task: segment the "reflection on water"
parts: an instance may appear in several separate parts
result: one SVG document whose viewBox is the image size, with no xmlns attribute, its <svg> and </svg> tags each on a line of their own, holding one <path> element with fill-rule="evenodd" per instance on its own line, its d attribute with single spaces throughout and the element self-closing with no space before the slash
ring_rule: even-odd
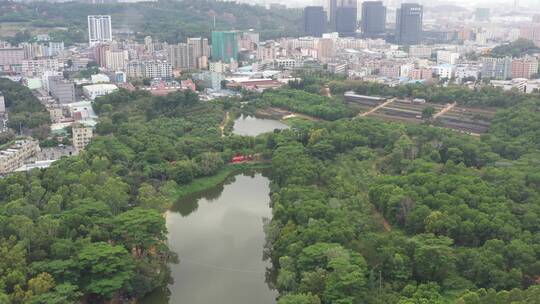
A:
<svg viewBox="0 0 540 304">
<path fill-rule="evenodd" d="M 155 292 L 141 302 L 145 304 L 163 304 L 167 303 L 206 304 L 211 303 L 234 304 L 249 304 L 253 303 L 274 304 L 277 293 L 271 290 L 265 282 L 265 273 L 269 263 L 263 260 L 263 248 L 265 241 L 263 223 L 271 217 L 269 191 L 269 180 L 260 172 L 233 176 L 224 184 L 199 194 L 180 199 L 167 214 L 168 239 L 171 250 L 178 254 L 181 263 L 170 266 L 174 283 L 163 289 Z"/>
<path fill-rule="evenodd" d="M 221 195 L 224 189 L 224 185 L 228 184 L 235 181 L 235 176 L 230 176 L 232 177 L 228 177 L 224 184 L 222 184 L 199 193 L 192 194 L 184 197 L 177 201 L 172 207 L 170 211 L 179 213 L 184 217 L 188 216 L 197 210 L 199 205 L 199 200 L 203 199 L 209 203 L 218 199 Z"/>
<path fill-rule="evenodd" d="M 248 136 L 257 136 L 257 135 L 274 131 L 276 129 L 288 129 L 289 127 L 285 124 L 277 120 L 269 119 L 258 118 L 253 116 L 244 116 L 237 118 L 234 124 L 233 130 L 233 134 L 237 135 Z"/>
</svg>

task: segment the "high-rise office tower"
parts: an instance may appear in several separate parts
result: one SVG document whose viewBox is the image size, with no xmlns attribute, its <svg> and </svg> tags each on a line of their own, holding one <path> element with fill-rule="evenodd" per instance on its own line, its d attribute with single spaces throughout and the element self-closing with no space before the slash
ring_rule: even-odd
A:
<svg viewBox="0 0 540 304">
<path fill-rule="evenodd" d="M 229 63 L 232 61 L 237 61 L 238 55 L 238 41 L 237 32 L 233 31 L 213 31 L 211 35 L 212 41 L 211 40 L 212 50 L 212 59 L 215 61 L 223 61 Z"/>
<path fill-rule="evenodd" d="M 327 16 L 330 27 L 331 30 L 335 29 L 335 26 L 336 12 L 338 0 L 327 0 L 327 7 L 326 5 L 327 12 Z"/>
<path fill-rule="evenodd" d="M 304 33 L 309 36 L 318 37 L 322 37 L 322 35 L 325 31 L 326 27 L 326 14 L 322 6 L 309 6 L 304 9 Z"/>
<path fill-rule="evenodd" d="M 105 42 L 112 42 L 112 35 L 111 16 L 107 15 L 88 15 L 88 28 L 89 44 L 94 45 Z"/>
<path fill-rule="evenodd" d="M 422 42 L 423 36 L 423 6 L 419 4 L 411 3 L 402 4 L 401 8 L 397 10 L 396 15 L 396 43 L 409 45 L 418 44 Z"/>
<path fill-rule="evenodd" d="M 382 1 L 365 1 L 362 5 L 362 21 L 361 19 L 363 37 L 368 38 L 380 38 L 385 35 L 386 27 L 386 7 L 384 6 Z"/>
<path fill-rule="evenodd" d="M 340 36 L 355 36 L 357 27 L 357 0 L 338 0 L 334 3 L 336 4 L 335 8 L 333 12 L 333 18 L 331 21 L 331 30 L 340 34 Z"/>
<path fill-rule="evenodd" d="M 338 32 L 341 37 L 352 37 L 356 36 L 357 24 L 357 8 L 348 6 L 341 6 L 337 8 L 336 15 L 336 26 L 335 31 Z"/>
</svg>

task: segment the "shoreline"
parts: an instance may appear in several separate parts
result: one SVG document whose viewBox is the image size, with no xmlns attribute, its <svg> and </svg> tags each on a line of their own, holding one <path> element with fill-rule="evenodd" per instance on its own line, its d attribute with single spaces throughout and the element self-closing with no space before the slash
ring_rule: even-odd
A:
<svg viewBox="0 0 540 304">
<path fill-rule="evenodd" d="M 255 163 L 233 164 L 227 165 L 223 168 L 217 173 L 211 176 L 194 179 L 190 184 L 182 185 L 178 186 L 174 193 L 171 195 L 171 199 L 175 202 L 180 199 L 187 196 L 196 194 L 217 186 L 227 180 L 227 178 L 236 173 L 246 170 L 250 170 L 265 169 L 270 168 L 271 164 L 264 162 L 257 162 Z M 167 208 L 167 212 L 168 210 L 171 208 Z"/>
</svg>

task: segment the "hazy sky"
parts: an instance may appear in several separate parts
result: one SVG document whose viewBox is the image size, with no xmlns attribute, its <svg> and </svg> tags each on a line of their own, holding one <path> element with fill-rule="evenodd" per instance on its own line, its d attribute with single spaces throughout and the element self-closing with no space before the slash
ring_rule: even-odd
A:
<svg viewBox="0 0 540 304">
<path fill-rule="evenodd" d="M 515 0 L 403 0 L 403 2 L 421 2 L 425 4 L 443 3 L 448 4 L 456 4 L 468 7 L 479 7 L 477 6 L 500 8 L 501 5 L 509 6 L 513 6 Z M 240 0 L 246 2 L 273 3 L 282 3 L 291 6 L 321 5 L 321 4 L 326 2 L 328 0 L 254 0 L 248 1 Z M 540 9 L 540 0 L 517 0 L 520 7 L 525 8 Z M 382 0 L 386 2 L 391 2 L 395 3 L 397 0 Z M 360 4 L 363 0 L 359 0 Z"/>
</svg>

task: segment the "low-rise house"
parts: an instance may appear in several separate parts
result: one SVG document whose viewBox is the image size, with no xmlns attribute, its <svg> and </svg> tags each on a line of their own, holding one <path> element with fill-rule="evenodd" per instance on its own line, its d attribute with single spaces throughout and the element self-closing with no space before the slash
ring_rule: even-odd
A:
<svg viewBox="0 0 540 304">
<path fill-rule="evenodd" d="M 16 141 L 6 149 L 0 151 L 0 174 L 5 174 L 13 172 L 20 167 L 24 165 L 25 160 L 31 157 L 40 151 L 39 142 L 34 140 L 28 140 L 20 140 Z"/>
</svg>

